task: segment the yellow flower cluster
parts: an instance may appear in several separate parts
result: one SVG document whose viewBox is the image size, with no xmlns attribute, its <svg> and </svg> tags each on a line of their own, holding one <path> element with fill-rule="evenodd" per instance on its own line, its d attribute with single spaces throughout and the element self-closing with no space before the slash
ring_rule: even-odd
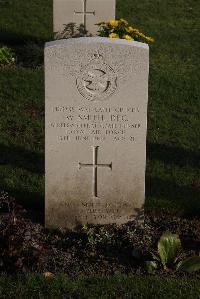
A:
<svg viewBox="0 0 200 299">
<path fill-rule="evenodd" d="M 123 35 L 123 39 L 129 40 L 133 40 L 133 38 L 129 35 L 125 34 L 127 35 Z"/>
<path fill-rule="evenodd" d="M 115 33 L 110 33 L 109 36 L 109 38 L 119 38 L 119 35 Z M 129 40 L 133 40 L 133 38 L 129 35 L 125 34 L 127 35 L 123 35 L 123 39 Z"/>
<path fill-rule="evenodd" d="M 101 22 L 97 24 L 96 25 L 100 26 L 99 35 L 99 36 L 103 36 L 111 38 L 119 38 L 129 40 L 143 41 L 150 42 L 154 42 L 154 39 L 145 35 L 142 33 L 137 29 L 129 25 L 128 21 L 125 20 L 121 18 L 122 19 L 116 20 L 112 19 L 107 22 Z"/>
<path fill-rule="evenodd" d="M 108 25 L 114 28 L 115 28 L 120 25 L 124 25 L 127 26 L 128 24 L 128 22 L 126 20 L 122 19 L 118 20 L 111 20 L 108 22 L 107 23 Z"/>
<path fill-rule="evenodd" d="M 119 21 L 117 20 L 111 20 L 108 22 L 108 26 L 109 25 L 114 28 L 118 26 L 119 25 Z"/>
<path fill-rule="evenodd" d="M 119 35 L 115 33 L 110 33 L 109 36 L 109 38 L 119 38 Z"/>
<path fill-rule="evenodd" d="M 140 32 L 138 30 L 133 28 L 134 27 L 128 26 L 130 27 L 126 28 L 126 31 L 129 33 L 135 33 Z"/>
</svg>

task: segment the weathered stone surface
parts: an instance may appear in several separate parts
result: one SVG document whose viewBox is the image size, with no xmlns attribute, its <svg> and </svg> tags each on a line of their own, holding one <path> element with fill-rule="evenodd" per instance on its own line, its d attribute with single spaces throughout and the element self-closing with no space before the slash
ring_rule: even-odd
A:
<svg viewBox="0 0 200 299">
<path fill-rule="evenodd" d="M 101 21 L 106 21 L 110 19 L 115 19 L 115 12 L 116 0 L 54 0 L 53 8 L 54 22 L 53 20 L 54 26 L 54 32 L 59 32 L 64 29 L 64 25 L 72 22 L 78 24 L 76 25 L 84 24 L 88 32 L 93 35 L 96 35 L 98 28 L 95 24 Z"/>
<path fill-rule="evenodd" d="M 144 204 L 145 192 L 146 129 L 147 125 L 148 82 L 149 54 L 148 45 L 141 43 L 116 39 L 98 38 L 80 38 L 46 43 L 45 52 L 46 128 L 46 226 L 51 227 L 63 227 L 72 228 L 79 224 L 93 223 L 94 224 L 123 223 L 140 218 Z"/>
</svg>

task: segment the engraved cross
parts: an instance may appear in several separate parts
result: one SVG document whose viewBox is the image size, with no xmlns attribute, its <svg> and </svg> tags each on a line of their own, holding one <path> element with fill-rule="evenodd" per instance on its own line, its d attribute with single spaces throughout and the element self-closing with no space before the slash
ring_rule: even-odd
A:
<svg viewBox="0 0 200 299">
<path fill-rule="evenodd" d="M 83 24 L 86 31 L 86 21 L 87 15 L 95 15 L 95 11 L 87 11 L 87 3 L 86 5 L 87 0 L 83 0 L 83 10 L 82 12 L 78 11 L 79 12 L 75 11 L 74 10 L 74 14 L 82 14 L 83 16 Z"/>
<path fill-rule="evenodd" d="M 112 162 L 109 164 L 98 164 L 98 152 L 99 146 L 93 146 L 93 162 L 94 163 L 90 164 L 79 163 L 79 169 L 81 169 L 83 167 L 92 167 L 93 169 L 93 193 L 94 197 L 98 197 L 97 184 L 98 184 L 97 180 L 98 178 L 97 176 L 98 172 L 98 168 L 101 167 L 106 168 L 110 168 L 112 171 Z"/>
</svg>

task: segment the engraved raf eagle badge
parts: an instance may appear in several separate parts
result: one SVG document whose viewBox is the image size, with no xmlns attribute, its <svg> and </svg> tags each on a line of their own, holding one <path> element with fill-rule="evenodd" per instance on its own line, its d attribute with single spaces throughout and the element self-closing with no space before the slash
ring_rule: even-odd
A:
<svg viewBox="0 0 200 299">
<path fill-rule="evenodd" d="M 105 100 L 114 93 L 117 87 L 117 77 L 113 69 L 106 63 L 101 54 L 97 53 L 88 65 L 84 66 L 81 70 L 76 82 L 79 93 L 86 99 L 90 101 L 101 101 Z"/>
</svg>

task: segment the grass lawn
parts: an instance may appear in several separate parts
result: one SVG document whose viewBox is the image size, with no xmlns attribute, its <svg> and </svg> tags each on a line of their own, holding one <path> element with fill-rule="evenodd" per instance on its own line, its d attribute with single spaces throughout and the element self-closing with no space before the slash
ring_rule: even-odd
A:
<svg viewBox="0 0 200 299">
<path fill-rule="evenodd" d="M 194 217 L 200 215 L 200 157 L 199 153 L 200 141 L 200 102 L 198 98 L 200 93 L 199 50 L 200 38 L 199 34 L 200 24 L 199 12 L 200 8 L 200 1 L 192 0 L 142 0 L 117 0 L 117 17 L 123 17 L 136 27 L 145 33 L 155 38 L 155 43 L 150 46 L 150 70 L 148 124 L 147 150 L 146 191 L 146 209 L 153 210 L 165 209 L 172 213 Z M 0 190 L 6 191 L 25 207 L 31 210 L 35 210 L 35 215 L 43 211 L 44 201 L 44 85 L 43 56 L 44 42 L 52 39 L 52 0 L 9 0 L 0 2 L 0 45 L 6 45 L 12 48 L 18 57 L 16 66 L 0 68 Z M 62 276 L 57 276 L 52 279 L 46 279 L 38 275 L 28 275 L 16 278 L 2 275 L 0 279 L 0 298 L 60 298 L 61 294 L 66 294 L 63 298 L 185 298 L 198 299 L 200 295 L 197 290 L 200 286 L 196 280 L 184 278 L 169 279 L 156 277 L 128 277 L 122 276 L 110 278 L 69 278 Z"/>
<path fill-rule="evenodd" d="M 0 276 L 0 298 L 10 299 L 21 298 L 26 299 L 33 298 L 46 298 L 50 299 L 63 298 L 72 298 L 89 299 L 96 298 L 101 299 L 114 298 L 118 299 L 125 298 L 135 298 L 162 299 L 166 298 L 175 299 L 200 299 L 200 281 L 193 279 L 189 280 L 185 278 L 175 279 L 152 277 L 124 276 L 120 275 L 112 277 L 103 277 L 99 276 L 86 278 L 82 277 L 70 278 L 63 275 L 58 275 L 53 278 L 45 278 L 41 275 L 37 274 L 30 274 L 30 275 L 14 277 Z"/>
</svg>

